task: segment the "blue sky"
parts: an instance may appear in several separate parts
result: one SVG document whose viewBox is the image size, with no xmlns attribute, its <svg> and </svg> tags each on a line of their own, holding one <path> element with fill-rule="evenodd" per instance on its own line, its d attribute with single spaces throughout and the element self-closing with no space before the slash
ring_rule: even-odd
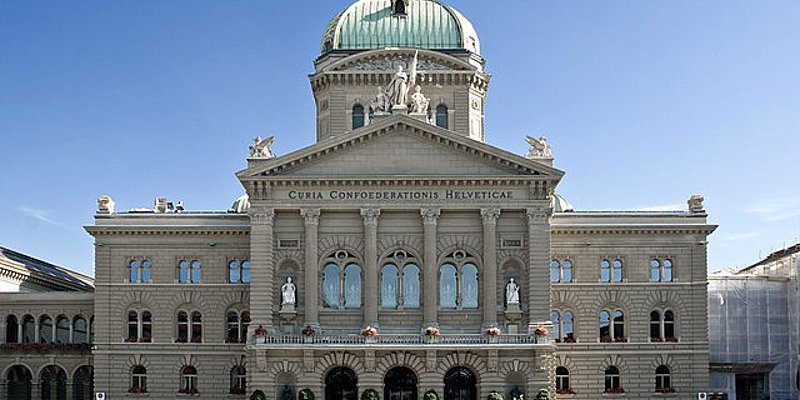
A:
<svg viewBox="0 0 800 400">
<path fill-rule="evenodd" d="M 91 223 L 98 195 L 110 194 L 120 210 L 151 206 L 156 195 L 184 201 L 189 210 L 223 210 L 243 191 L 233 174 L 244 167 L 247 146 L 256 135 L 277 137 L 274 150 L 281 155 L 314 142 L 314 108 L 308 81 L 327 22 L 350 1 L 48 1 L 2 0 L 0 10 L 0 244 L 91 275 L 93 262 L 93 242 L 81 227 Z M 546 135 L 554 148 L 556 166 L 568 172 L 558 190 L 580 210 L 682 209 L 692 193 L 704 194 L 711 222 L 722 225 L 709 241 L 710 270 L 746 265 L 800 238 L 800 186 L 797 182 L 800 117 L 800 2 L 793 0 L 554 1 L 506 0 L 495 2 L 463 0 L 450 2 L 471 19 L 479 33 L 488 70 L 493 74 L 486 109 L 486 142 L 520 154 L 526 152 L 525 135 Z"/>
</svg>

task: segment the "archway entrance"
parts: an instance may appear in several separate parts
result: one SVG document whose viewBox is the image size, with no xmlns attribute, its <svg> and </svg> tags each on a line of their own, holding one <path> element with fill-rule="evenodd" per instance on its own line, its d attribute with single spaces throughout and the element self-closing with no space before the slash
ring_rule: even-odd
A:
<svg viewBox="0 0 800 400">
<path fill-rule="evenodd" d="M 9 399 L 31 400 L 31 388 L 32 374 L 26 367 L 18 365 L 10 369 L 7 375 L 7 393 Z"/>
<path fill-rule="evenodd" d="M 384 379 L 384 400 L 418 400 L 417 378 L 416 374 L 410 369 L 403 367 L 396 367 L 387 372 Z"/>
<path fill-rule="evenodd" d="M 47 367 L 42 371 L 40 388 L 41 392 L 41 400 L 67 400 L 66 393 L 67 376 L 63 369 L 54 365 L 52 365 Z"/>
<path fill-rule="evenodd" d="M 355 373 L 352 369 L 345 367 L 336 367 L 327 374 L 325 381 L 325 400 L 357 400 L 357 378 Z"/>
<path fill-rule="evenodd" d="M 446 374 L 444 380 L 445 385 L 444 394 L 444 400 L 477 400 L 477 391 L 476 387 L 477 383 L 475 375 L 469 369 L 462 367 L 456 367 L 449 370 Z"/>
<path fill-rule="evenodd" d="M 73 377 L 73 400 L 90 400 L 94 399 L 93 380 L 93 372 L 91 366 L 81 366 L 75 373 Z"/>
</svg>

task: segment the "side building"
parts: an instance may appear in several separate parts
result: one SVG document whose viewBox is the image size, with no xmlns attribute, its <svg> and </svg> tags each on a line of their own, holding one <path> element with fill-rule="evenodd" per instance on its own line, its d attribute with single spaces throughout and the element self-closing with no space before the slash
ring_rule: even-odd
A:
<svg viewBox="0 0 800 400">
<path fill-rule="evenodd" d="M 800 395 L 800 309 L 798 274 L 800 267 L 800 244 L 775 252 L 764 259 L 735 273 L 716 273 L 709 277 L 709 335 L 710 347 L 711 387 L 716 391 L 727 393 L 730 400 L 737 400 L 769 398 L 774 400 L 797 399 Z"/>
</svg>

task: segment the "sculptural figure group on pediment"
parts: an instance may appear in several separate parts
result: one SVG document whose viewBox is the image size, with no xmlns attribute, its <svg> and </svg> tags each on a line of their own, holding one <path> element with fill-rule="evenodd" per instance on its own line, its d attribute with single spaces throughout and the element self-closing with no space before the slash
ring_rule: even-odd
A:
<svg viewBox="0 0 800 400">
<path fill-rule="evenodd" d="M 416 84 L 418 64 L 418 53 L 417 51 L 407 70 L 402 64 L 393 64 L 396 69 L 389 84 L 384 88 L 379 86 L 376 96 L 370 101 L 370 113 L 371 117 L 399 113 L 424 116 L 428 121 L 430 99 L 423 94 L 421 86 Z M 411 94 L 411 88 L 415 90 Z"/>
</svg>

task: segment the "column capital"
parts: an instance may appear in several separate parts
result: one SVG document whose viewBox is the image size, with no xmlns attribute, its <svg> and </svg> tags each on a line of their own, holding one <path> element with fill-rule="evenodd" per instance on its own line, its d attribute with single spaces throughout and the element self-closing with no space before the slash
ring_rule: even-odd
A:
<svg viewBox="0 0 800 400">
<path fill-rule="evenodd" d="M 423 220 L 423 225 L 431 225 L 436 226 L 438 222 L 439 217 L 441 213 L 441 210 L 437 208 L 436 209 L 430 208 L 432 209 L 420 209 L 420 213 Z"/>
<path fill-rule="evenodd" d="M 544 207 L 540 208 L 527 208 L 527 216 L 529 224 L 534 225 L 543 225 L 548 224 L 553 213 L 552 207 Z"/>
<path fill-rule="evenodd" d="M 501 211 L 499 208 L 481 208 L 481 214 L 483 221 L 483 225 L 495 225 L 500 215 Z"/>
<path fill-rule="evenodd" d="M 254 207 L 256 208 L 251 208 L 248 212 L 251 221 L 251 225 L 272 225 L 274 221 L 275 212 L 273 208 L 261 207 Z"/>
<path fill-rule="evenodd" d="M 377 226 L 381 210 L 379 209 L 361 209 L 361 215 L 365 226 Z"/>
<path fill-rule="evenodd" d="M 304 224 L 307 226 L 318 225 L 319 223 L 319 217 L 322 211 L 318 208 L 300 208 L 300 213 L 304 220 Z"/>
</svg>

